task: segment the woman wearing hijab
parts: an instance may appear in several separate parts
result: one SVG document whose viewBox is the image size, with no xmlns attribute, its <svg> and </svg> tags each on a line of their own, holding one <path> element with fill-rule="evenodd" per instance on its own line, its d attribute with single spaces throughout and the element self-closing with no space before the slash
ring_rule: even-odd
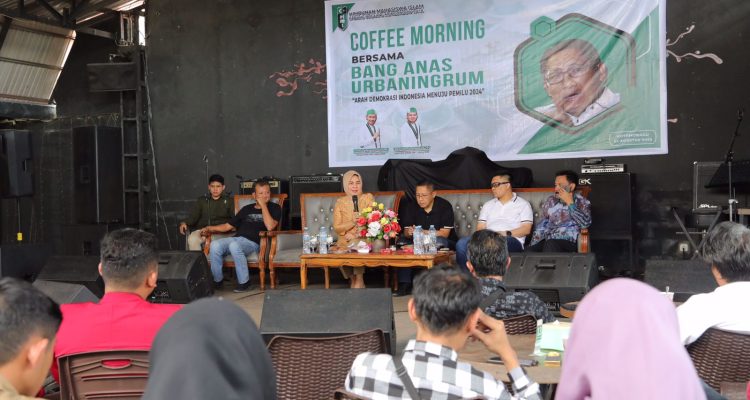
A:
<svg viewBox="0 0 750 400">
<path fill-rule="evenodd" d="M 360 174 L 354 170 L 350 170 L 345 173 L 343 177 L 343 184 L 346 195 L 337 199 L 334 208 L 333 223 L 333 227 L 337 234 L 339 239 L 337 245 L 344 248 L 360 240 L 359 233 L 356 224 L 356 220 L 359 215 L 359 211 L 370 206 L 374 201 L 373 195 L 369 193 L 362 193 L 363 184 Z M 342 273 L 346 279 L 350 279 L 350 288 L 365 288 L 363 276 L 364 272 L 364 267 L 341 267 Z M 354 196 L 357 196 L 357 211 L 354 210 Z"/>
<path fill-rule="evenodd" d="M 666 297 L 653 288 L 641 282 L 630 279 L 616 278 L 600 284 L 584 297 L 576 312 L 569 340 L 566 345 L 560 380 L 556 394 L 557 400 L 600 399 L 672 399 L 689 400 L 706 398 L 699 379 L 692 363 L 680 340 L 678 323 L 674 306 Z"/>
<path fill-rule="evenodd" d="M 246 312 L 230 301 L 217 298 L 200 299 L 186 306 L 166 322 L 154 341 L 150 355 L 150 376 L 143 400 L 179 399 L 183 400 L 224 399 L 276 399 L 275 373 L 265 345 L 255 325 Z"/>
</svg>

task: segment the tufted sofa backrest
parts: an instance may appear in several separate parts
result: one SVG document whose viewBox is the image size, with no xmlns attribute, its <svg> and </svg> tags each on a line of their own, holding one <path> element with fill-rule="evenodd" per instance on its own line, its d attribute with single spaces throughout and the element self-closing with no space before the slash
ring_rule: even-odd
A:
<svg viewBox="0 0 750 400">
<path fill-rule="evenodd" d="M 469 236 L 475 231 L 480 211 L 485 202 L 490 201 L 493 197 L 490 189 L 480 189 L 476 190 L 437 190 L 437 195 L 447 200 L 452 204 L 454 212 L 455 226 L 456 234 L 460 237 Z M 554 194 L 555 188 L 514 188 L 513 190 L 518 196 L 523 198 L 529 202 L 532 208 L 534 215 L 534 225 L 539 221 L 541 206 L 548 197 Z M 583 187 L 576 190 L 587 198 L 590 188 L 588 187 Z"/>
<path fill-rule="evenodd" d="M 300 196 L 302 227 L 308 227 L 313 234 L 317 233 L 321 226 L 327 226 L 329 234 L 333 235 L 334 240 L 338 239 L 337 235 L 333 230 L 333 212 L 335 204 L 338 198 L 345 195 L 345 193 L 302 193 Z M 400 191 L 391 191 L 387 192 L 371 192 L 378 203 L 383 203 L 386 208 L 390 208 L 398 213 L 398 207 L 404 192 Z"/>
</svg>

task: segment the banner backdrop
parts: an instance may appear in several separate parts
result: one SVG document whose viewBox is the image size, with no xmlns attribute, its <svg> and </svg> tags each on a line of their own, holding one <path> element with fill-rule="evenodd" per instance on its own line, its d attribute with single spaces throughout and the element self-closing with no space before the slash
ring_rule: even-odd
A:
<svg viewBox="0 0 750 400">
<path fill-rule="evenodd" d="M 484 150 L 493 161 L 625 155 L 663 154 L 667 152 L 665 53 L 665 0 L 586 0 L 468 1 L 442 0 L 420 1 L 364 0 L 355 2 L 327 1 L 325 6 L 328 95 L 329 166 L 335 167 L 355 165 L 381 165 L 389 158 L 442 159 L 455 149 L 471 146 Z"/>
</svg>

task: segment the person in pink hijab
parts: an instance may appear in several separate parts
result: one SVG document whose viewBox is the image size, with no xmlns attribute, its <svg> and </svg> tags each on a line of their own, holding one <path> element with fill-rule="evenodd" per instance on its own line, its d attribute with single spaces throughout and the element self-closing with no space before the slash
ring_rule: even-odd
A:
<svg viewBox="0 0 750 400">
<path fill-rule="evenodd" d="M 666 297 L 650 286 L 632 279 L 618 278 L 603 282 L 586 295 L 577 309 L 563 360 L 562 371 L 556 394 L 556 400 L 589 399 L 605 399 L 609 400 L 626 399 L 671 399 L 690 400 L 707 398 L 698 376 L 687 352 L 680 341 L 678 324 L 674 306 Z"/>
</svg>

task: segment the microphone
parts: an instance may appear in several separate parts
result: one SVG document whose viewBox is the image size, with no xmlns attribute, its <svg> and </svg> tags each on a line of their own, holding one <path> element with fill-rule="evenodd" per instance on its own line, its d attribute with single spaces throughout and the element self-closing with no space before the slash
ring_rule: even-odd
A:
<svg viewBox="0 0 750 400">
<path fill-rule="evenodd" d="M 208 162 L 208 158 L 207 155 L 204 154 L 203 156 L 203 160 L 204 162 Z"/>
<path fill-rule="evenodd" d="M 354 210 L 355 212 L 359 212 L 358 207 L 358 197 L 357 195 L 353 195 L 352 198 Z"/>
</svg>

